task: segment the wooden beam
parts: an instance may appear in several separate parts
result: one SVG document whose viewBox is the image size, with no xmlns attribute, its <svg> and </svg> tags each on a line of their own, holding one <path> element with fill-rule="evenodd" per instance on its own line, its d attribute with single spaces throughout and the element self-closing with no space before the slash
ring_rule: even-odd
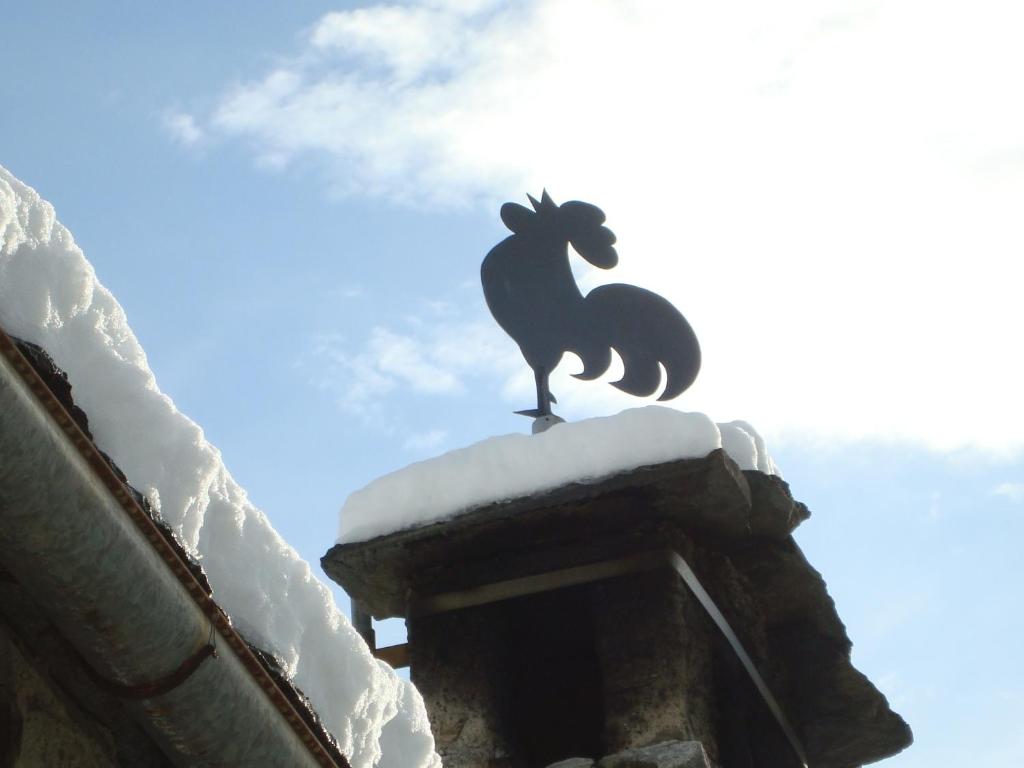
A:
<svg viewBox="0 0 1024 768">
<path fill-rule="evenodd" d="M 374 649 L 373 653 L 376 658 L 388 664 L 394 668 L 410 667 L 408 642 L 404 644 L 395 645 Z"/>
<path fill-rule="evenodd" d="M 672 552 L 660 550 L 518 578 L 495 582 L 465 590 L 456 591 L 422 597 L 412 603 L 409 612 L 410 617 L 418 617 L 461 609 L 593 582 L 637 572 L 652 570 L 662 567 L 673 567 Z"/>
</svg>

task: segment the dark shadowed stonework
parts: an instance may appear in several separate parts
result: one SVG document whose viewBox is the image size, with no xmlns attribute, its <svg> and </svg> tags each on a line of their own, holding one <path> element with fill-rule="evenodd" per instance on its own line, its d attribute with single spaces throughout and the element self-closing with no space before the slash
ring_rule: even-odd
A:
<svg viewBox="0 0 1024 768">
<path fill-rule="evenodd" d="M 678 741 L 670 741 L 655 744 L 645 747 L 628 749 L 601 759 L 596 768 L 707 768 L 709 763 L 702 745 L 695 741 L 682 742 Z"/>
<path fill-rule="evenodd" d="M 9 573 L 0 566 L 0 768 L 48 768 L 53 765 L 75 768 L 170 768 L 171 764 L 151 739 L 125 709 L 122 702 L 100 690 L 89 677 L 81 659 Z"/>
<path fill-rule="evenodd" d="M 656 744 L 700 742 L 710 764 L 726 768 L 788 768 L 801 763 L 727 641 L 677 572 L 640 553 L 676 552 L 689 564 L 739 638 L 795 730 L 813 768 L 852 768 L 897 752 L 912 741 L 909 728 L 850 661 L 850 643 L 820 574 L 808 564 L 790 534 L 809 514 L 779 478 L 741 470 L 720 450 L 703 459 L 676 461 L 538 495 L 484 506 L 445 521 L 363 542 L 334 546 L 321 561 L 326 571 L 375 617 L 405 616 L 408 626 L 412 677 L 425 698 L 439 750 L 448 768 L 541 768 L 568 758 L 591 759 L 603 766 L 675 766 L 648 756 L 638 763 L 613 761 Z"/>
</svg>

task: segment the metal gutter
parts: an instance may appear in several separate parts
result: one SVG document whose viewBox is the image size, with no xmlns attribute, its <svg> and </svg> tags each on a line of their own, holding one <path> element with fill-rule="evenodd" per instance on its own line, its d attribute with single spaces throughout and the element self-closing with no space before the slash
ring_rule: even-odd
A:
<svg viewBox="0 0 1024 768">
<path fill-rule="evenodd" d="M 0 330 L 0 561 L 44 610 L 96 676 L 120 694 L 173 762 L 185 766 L 350 766 L 330 737 L 313 730 L 247 645 L 181 557 L 8 337 Z"/>
</svg>

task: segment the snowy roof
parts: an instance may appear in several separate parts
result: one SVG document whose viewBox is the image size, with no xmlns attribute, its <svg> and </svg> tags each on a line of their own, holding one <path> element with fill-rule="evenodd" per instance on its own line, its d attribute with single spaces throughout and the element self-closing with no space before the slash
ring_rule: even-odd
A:
<svg viewBox="0 0 1024 768">
<path fill-rule="evenodd" d="M 304 692 L 355 768 L 438 768 L 439 764 L 422 700 L 413 686 L 375 659 L 306 562 L 280 536 L 226 470 L 219 451 L 206 440 L 200 427 L 179 411 L 160 389 L 119 303 L 100 282 L 69 231 L 57 221 L 53 207 L 0 166 L 0 324 L 10 333 L 45 348 L 68 374 L 78 404 L 88 413 L 96 444 L 122 468 L 132 484 L 141 489 L 187 547 L 201 559 L 218 602 L 246 638 L 279 656 L 289 677 Z"/>
<path fill-rule="evenodd" d="M 779 474 L 760 435 L 742 420 L 717 425 L 704 414 L 683 412 L 658 405 L 626 410 L 617 415 L 558 424 L 537 435 L 515 434 L 492 438 L 407 467 L 380 478 L 349 496 L 341 510 L 338 543 L 357 542 L 446 519 L 489 503 L 537 494 L 569 483 L 590 482 L 636 468 L 679 459 L 702 457 L 721 447 L 741 468 Z"/>
</svg>

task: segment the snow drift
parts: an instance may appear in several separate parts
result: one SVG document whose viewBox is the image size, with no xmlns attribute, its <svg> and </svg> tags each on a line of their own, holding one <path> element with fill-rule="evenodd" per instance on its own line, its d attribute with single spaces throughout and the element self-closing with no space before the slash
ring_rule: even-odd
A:
<svg viewBox="0 0 1024 768">
<path fill-rule="evenodd" d="M 101 284 L 68 230 L 56 220 L 54 208 L 0 165 L 0 323 L 7 332 L 42 346 L 69 375 L 76 402 L 87 412 L 97 445 L 109 454 L 199 558 L 211 581 L 215 598 L 247 639 L 278 654 L 296 685 L 303 690 L 355 768 L 436 768 L 440 766 L 421 697 L 412 685 L 375 660 L 305 561 L 281 538 L 226 470 L 219 452 L 205 440 L 203 432 L 161 392 L 120 305 Z"/>
<path fill-rule="evenodd" d="M 341 510 L 338 543 L 356 542 L 448 518 L 483 504 L 534 494 L 572 482 L 595 480 L 642 466 L 684 458 L 701 457 L 722 447 L 742 469 L 754 469 L 771 474 L 779 474 L 761 438 L 747 422 L 737 421 L 716 425 L 705 415 L 656 406 L 626 410 L 618 415 L 558 424 L 535 436 L 515 434 L 492 438 L 385 475 L 349 496 Z"/>
</svg>

